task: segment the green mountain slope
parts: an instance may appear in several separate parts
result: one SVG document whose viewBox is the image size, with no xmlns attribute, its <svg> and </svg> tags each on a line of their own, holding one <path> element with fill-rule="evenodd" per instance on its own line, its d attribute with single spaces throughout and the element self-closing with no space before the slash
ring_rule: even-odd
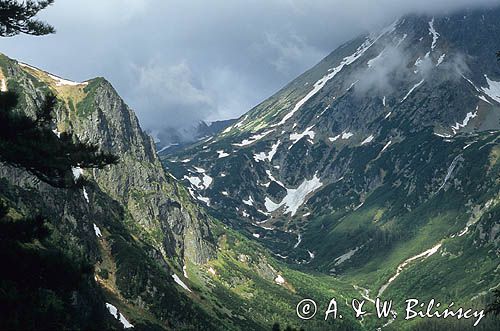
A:
<svg viewBox="0 0 500 331">
<path fill-rule="evenodd" d="M 499 7 L 459 13 L 441 17 L 413 15 L 402 18 L 382 30 L 347 43 L 333 52 L 318 64 L 246 114 L 224 132 L 163 158 L 164 166 L 177 178 L 182 179 L 193 197 L 206 204 L 211 214 L 270 249 L 282 261 L 308 272 L 322 272 L 368 289 L 371 299 L 378 294 L 388 298 L 429 297 L 482 306 L 491 290 L 499 286 L 499 239 L 500 219 L 498 212 L 500 194 L 498 161 L 500 126 L 500 68 L 495 58 L 500 28 L 498 21 Z M 392 326 L 402 327 L 398 319 Z"/>
</svg>

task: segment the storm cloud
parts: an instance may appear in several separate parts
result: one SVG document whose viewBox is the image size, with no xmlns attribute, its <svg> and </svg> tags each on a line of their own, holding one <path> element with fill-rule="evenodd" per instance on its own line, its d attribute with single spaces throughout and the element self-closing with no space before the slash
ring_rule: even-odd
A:
<svg viewBox="0 0 500 331">
<path fill-rule="evenodd" d="M 272 94 L 295 77 L 316 63 L 342 43 L 366 31 L 378 28 L 407 13 L 443 14 L 467 7 L 498 5 L 500 0 L 352 0 L 308 1 L 284 0 L 264 1 L 190 0 L 74 0 L 70 1 L 56 0 L 55 4 L 39 16 L 57 27 L 56 35 L 41 37 L 19 36 L 1 41 L 0 51 L 9 56 L 70 79 L 82 81 L 97 76 L 104 76 L 113 84 L 123 98 L 136 112 L 144 128 L 154 130 L 172 126 L 181 127 L 192 125 L 198 121 L 236 118 Z"/>
</svg>

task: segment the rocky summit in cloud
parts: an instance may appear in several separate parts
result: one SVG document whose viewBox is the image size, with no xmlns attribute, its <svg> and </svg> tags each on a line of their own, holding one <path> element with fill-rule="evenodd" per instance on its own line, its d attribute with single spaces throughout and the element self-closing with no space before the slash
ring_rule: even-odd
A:
<svg viewBox="0 0 500 331">
<path fill-rule="evenodd" d="M 303 1 L 289 0 L 259 1 L 222 1 L 106 0 L 75 0 L 71 1 L 58 1 L 42 15 L 56 27 L 58 33 L 42 40 L 23 37 L 3 41 L 1 51 L 19 59 L 71 79 L 80 81 L 97 76 L 106 76 L 137 113 L 143 126 L 149 130 L 161 130 L 167 127 L 190 127 L 202 120 L 208 121 L 238 117 L 316 63 L 333 49 L 364 31 L 375 29 L 409 12 L 437 13 L 448 12 L 463 8 L 496 4 L 499 0 L 429 0 L 413 1 L 407 0 Z"/>
</svg>

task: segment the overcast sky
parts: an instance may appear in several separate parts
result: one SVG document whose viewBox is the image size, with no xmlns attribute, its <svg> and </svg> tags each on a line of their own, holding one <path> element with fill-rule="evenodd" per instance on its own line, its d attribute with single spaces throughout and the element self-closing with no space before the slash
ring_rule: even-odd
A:
<svg viewBox="0 0 500 331">
<path fill-rule="evenodd" d="M 144 129 L 158 129 L 170 126 L 185 126 L 201 120 L 214 120 L 238 117 L 271 95 L 302 72 L 315 64 L 342 43 L 365 31 L 379 27 L 408 12 L 440 13 L 473 6 L 497 4 L 500 0 L 263 0 L 246 1 L 237 0 L 56 0 L 55 4 L 40 16 L 58 29 L 55 35 L 41 37 L 21 36 L 0 39 L 0 51 L 9 56 L 69 79 L 81 81 L 98 76 L 106 77 L 138 115 Z"/>
</svg>

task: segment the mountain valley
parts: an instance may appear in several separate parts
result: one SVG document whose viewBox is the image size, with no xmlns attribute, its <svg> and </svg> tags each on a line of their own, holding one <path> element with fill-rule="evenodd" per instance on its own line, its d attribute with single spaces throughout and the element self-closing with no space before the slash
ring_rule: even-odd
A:
<svg viewBox="0 0 500 331">
<path fill-rule="evenodd" d="M 33 297 L 44 306 L 36 312 L 29 300 L 18 308 L 19 314 L 1 320 L 0 329 L 59 329 L 218 330 L 326 330 L 496 330 L 499 319 L 488 315 L 473 329 L 474 319 L 405 319 L 405 299 L 414 298 L 482 310 L 493 300 L 500 281 L 500 69 L 495 54 L 500 48 L 500 8 L 462 11 L 449 16 L 408 15 L 378 31 L 345 43 L 316 65 L 238 119 L 198 127 L 202 140 L 158 152 L 154 139 L 141 128 L 138 118 L 107 80 L 100 77 L 77 83 L 0 54 L 0 84 L 2 96 L 13 92 L 18 98 L 15 115 L 36 121 L 50 95 L 56 98 L 50 130 L 61 142 L 71 133 L 76 141 L 96 145 L 100 151 L 118 156 L 118 162 L 100 168 L 74 163 L 68 187 L 55 187 L 33 170 L 2 160 L 0 183 L 0 221 L 17 225 L 38 215 L 45 220 L 46 237 L 34 235 L 29 241 L 8 244 L 30 255 L 42 271 L 61 269 Z M 13 301 L 27 283 L 16 275 L 0 283 L 0 289 Z M 315 318 L 299 318 L 301 301 L 312 298 L 317 304 Z M 394 301 L 394 306 L 384 318 L 375 318 L 376 298 Z M 356 319 L 351 300 L 365 300 L 368 314 Z M 334 298 L 342 318 L 325 318 Z M 48 255 L 70 264 L 43 266 Z M 43 318 L 49 313 L 66 318 L 56 323 Z M 64 287 L 65 279 L 75 277 L 74 287 Z M 15 269 L 17 260 L 10 258 L 5 269 Z"/>
</svg>

